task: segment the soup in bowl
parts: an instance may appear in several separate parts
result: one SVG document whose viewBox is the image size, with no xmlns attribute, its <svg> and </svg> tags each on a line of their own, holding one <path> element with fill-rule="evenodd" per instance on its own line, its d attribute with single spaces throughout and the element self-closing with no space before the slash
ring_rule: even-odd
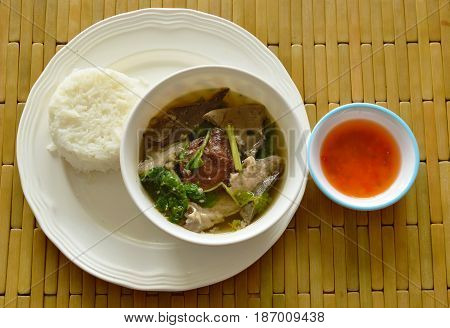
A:
<svg viewBox="0 0 450 328">
<path fill-rule="evenodd" d="M 174 74 L 154 87 L 133 110 L 126 125 L 121 147 L 121 170 L 127 189 L 140 210 L 156 225 L 173 236 L 198 244 L 217 245 L 236 243 L 253 237 L 265 231 L 285 215 L 290 208 L 298 206 L 295 201 L 299 193 L 303 191 L 306 176 L 305 143 L 309 129 L 300 118 L 300 109 L 294 110 L 276 90 L 259 78 L 241 70 L 220 66 L 204 66 L 190 69 Z"/>
</svg>

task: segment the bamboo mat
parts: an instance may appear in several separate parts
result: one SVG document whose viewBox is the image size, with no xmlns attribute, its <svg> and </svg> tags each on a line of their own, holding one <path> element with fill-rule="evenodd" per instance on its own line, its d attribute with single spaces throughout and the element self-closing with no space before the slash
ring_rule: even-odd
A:
<svg viewBox="0 0 450 328">
<path fill-rule="evenodd" d="M 450 109 L 450 6 L 448 0 L 170 0 L 160 1 L 130 0 L 0 0 L 0 158 L 2 162 L 0 187 L 0 307 L 172 307 L 435 307 L 448 306 L 450 295 L 450 174 L 449 151 Z M 54 53 L 78 33 L 93 23 L 112 15 L 150 6 L 155 7 L 185 7 L 212 13 L 233 21 L 254 34 L 278 56 L 292 76 L 304 99 L 311 126 L 330 109 L 342 104 L 361 101 L 381 104 L 399 114 L 412 128 L 419 144 L 421 160 L 419 173 L 415 185 L 401 201 L 386 209 L 369 213 L 346 210 L 327 199 L 310 180 L 300 209 L 279 241 L 258 261 L 245 271 L 226 281 L 207 287 L 182 293 L 139 292 L 120 287 L 97 279 L 71 264 L 43 234 L 22 194 L 14 152 L 16 128 L 30 88 Z"/>
</svg>

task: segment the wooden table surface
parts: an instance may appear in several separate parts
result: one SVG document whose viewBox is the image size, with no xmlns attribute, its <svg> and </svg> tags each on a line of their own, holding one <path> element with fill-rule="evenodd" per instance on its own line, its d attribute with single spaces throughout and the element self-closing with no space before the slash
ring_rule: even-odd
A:
<svg viewBox="0 0 450 328">
<path fill-rule="evenodd" d="M 449 161 L 450 101 L 450 4 L 447 0 L 160 0 L 0 0 L 0 157 L 1 161 L 0 216 L 0 307 L 158 307 L 383 307 L 448 307 L 450 294 L 450 166 Z M 256 263 L 233 278 L 211 286 L 181 293 L 132 291 L 97 279 L 70 263 L 45 236 L 37 224 L 22 192 L 15 157 L 15 138 L 17 125 L 31 87 L 51 57 L 73 37 L 91 24 L 109 16 L 150 6 L 155 7 L 186 7 L 211 13 L 233 21 L 254 34 L 280 58 L 302 94 L 311 125 L 336 106 L 352 102 L 378 103 L 399 114 L 411 127 L 419 143 L 421 162 L 416 183 L 404 198 L 394 205 L 381 211 L 359 212 L 344 209 L 328 200 L 310 180 L 301 207 L 280 240 Z"/>
</svg>

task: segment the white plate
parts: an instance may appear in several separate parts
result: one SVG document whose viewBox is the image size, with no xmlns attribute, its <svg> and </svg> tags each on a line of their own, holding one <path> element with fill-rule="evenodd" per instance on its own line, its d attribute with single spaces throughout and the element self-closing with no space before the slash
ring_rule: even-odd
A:
<svg viewBox="0 0 450 328">
<path fill-rule="evenodd" d="M 223 247 L 198 246 L 176 239 L 161 231 L 139 213 L 126 191 L 119 173 L 85 175 L 76 172 L 59 157 L 48 152 L 46 148 L 50 141 L 47 118 L 47 105 L 54 89 L 74 68 L 90 67 L 94 65 L 113 68 L 131 76 L 145 79 L 153 85 L 169 74 L 178 70 L 202 64 L 222 64 L 244 68 L 268 81 L 289 100 L 291 105 L 301 112 L 305 130 L 309 132 L 309 126 L 300 95 L 285 69 L 275 56 L 253 36 L 234 24 L 217 17 L 189 10 L 146 9 L 119 15 L 98 23 L 84 31 L 54 56 L 30 92 L 20 124 L 17 141 L 17 159 L 24 193 L 41 227 L 50 240 L 72 261 L 86 271 L 102 279 L 135 289 L 176 291 L 196 288 L 218 282 L 236 274 L 252 264 L 270 248 L 284 231 L 297 206 L 275 226 L 256 238 L 240 244 Z M 299 176 L 302 191 L 295 203 L 299 203 L 306 185 L 306 176 Z"/>
</svg>

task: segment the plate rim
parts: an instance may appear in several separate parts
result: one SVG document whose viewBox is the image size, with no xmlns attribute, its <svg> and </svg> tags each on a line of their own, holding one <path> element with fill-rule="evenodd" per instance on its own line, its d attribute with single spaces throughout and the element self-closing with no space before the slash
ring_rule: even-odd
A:
<svg viewBox="0 0 450 328">
<path fill-rule="evenodd" d="M 77 50 L 77 43 L 88 35 L 104 25 L 131 18 L 137 15 L 142 15 L 167 12 L 183 15 L 188 14 L 197 18 L 206 18 L 225 25 L 241 34 L 260 51 L 264 49 L 264 54 L 276 63 L 280 63 L 278 59 L 261 41 L 244 29 L 237 25 L 220 17 L 188 9 L 163 8 L 165 9 L 148 8 L 116 15 L 96 23 L 83 31 L 66 45 L 75 45 L 73 50 L 65 47 L 53 56 L 38 78 L 30 92 L 23 112 L 23 116 L 19 123 L 16 146 L 17 163 L 24 195 L 43 232 L 67 258 L 84 270 L 95 276 L 110 282 L 131 288 L 142 290 L 159 290 L 176 291 L 196 288 L 223 280 L 237 273 L 237 272 L 215 277 L 202 285 L 192 283 L 180 282 L 184 286 L 179 286 L 173 281 L 167 282 L 167 276 L 161 277 L 152 276 L 151 281 L 162 279 L 167 283 L 158 282 L 151 284 L 147 281 L 134 282 L 125 280 L 123 275 L 120 279 L 110 274 L 104 267 L 100 267 L 85 255 L 86 250 L 79 255 L 72 254 L 75 247 L 69 247 L 58 239 L 50 227 L 46 224 L 48 220 L 42 219 L 45 215 L 37 204 L 41 202 L 33 195 L 32 187 L 27 181 L 27 175 L 24 171 L 24 165 L 22 157 L 22 142 L 25 132 L 23 132 L 26 120 L 31 120 L 30 113 L 37 112 L 29 110 L 33 99 L 44 86 L 47 78 L 51 75 L 54 67 L 67 51 Z M 290 83 L 282 80 L 296 96 L 300 102 L 299 106 L 302 107 L 301 114 L 306 117 L 302 98 L 294 83 Z M 298 201 L 300 200 L 304 193 L 308 176 L 305 173 Z M 275 233 L 276 237 L 275 242 L 284 231 L 289 221 L 287 219 L 282 224 L 284 228 Z M 282 65 L 280 64 L 284 71 L 283 73 L 290 79 L 289 75 Z M 307 129 L 311 132 L 307 118 L 305 122 Z M 264 247 L 265 251 L 272 247 L 272 242 L 268 247 Z M 287 216 L 294 216 L 294 211 Z"/>
</svg>

